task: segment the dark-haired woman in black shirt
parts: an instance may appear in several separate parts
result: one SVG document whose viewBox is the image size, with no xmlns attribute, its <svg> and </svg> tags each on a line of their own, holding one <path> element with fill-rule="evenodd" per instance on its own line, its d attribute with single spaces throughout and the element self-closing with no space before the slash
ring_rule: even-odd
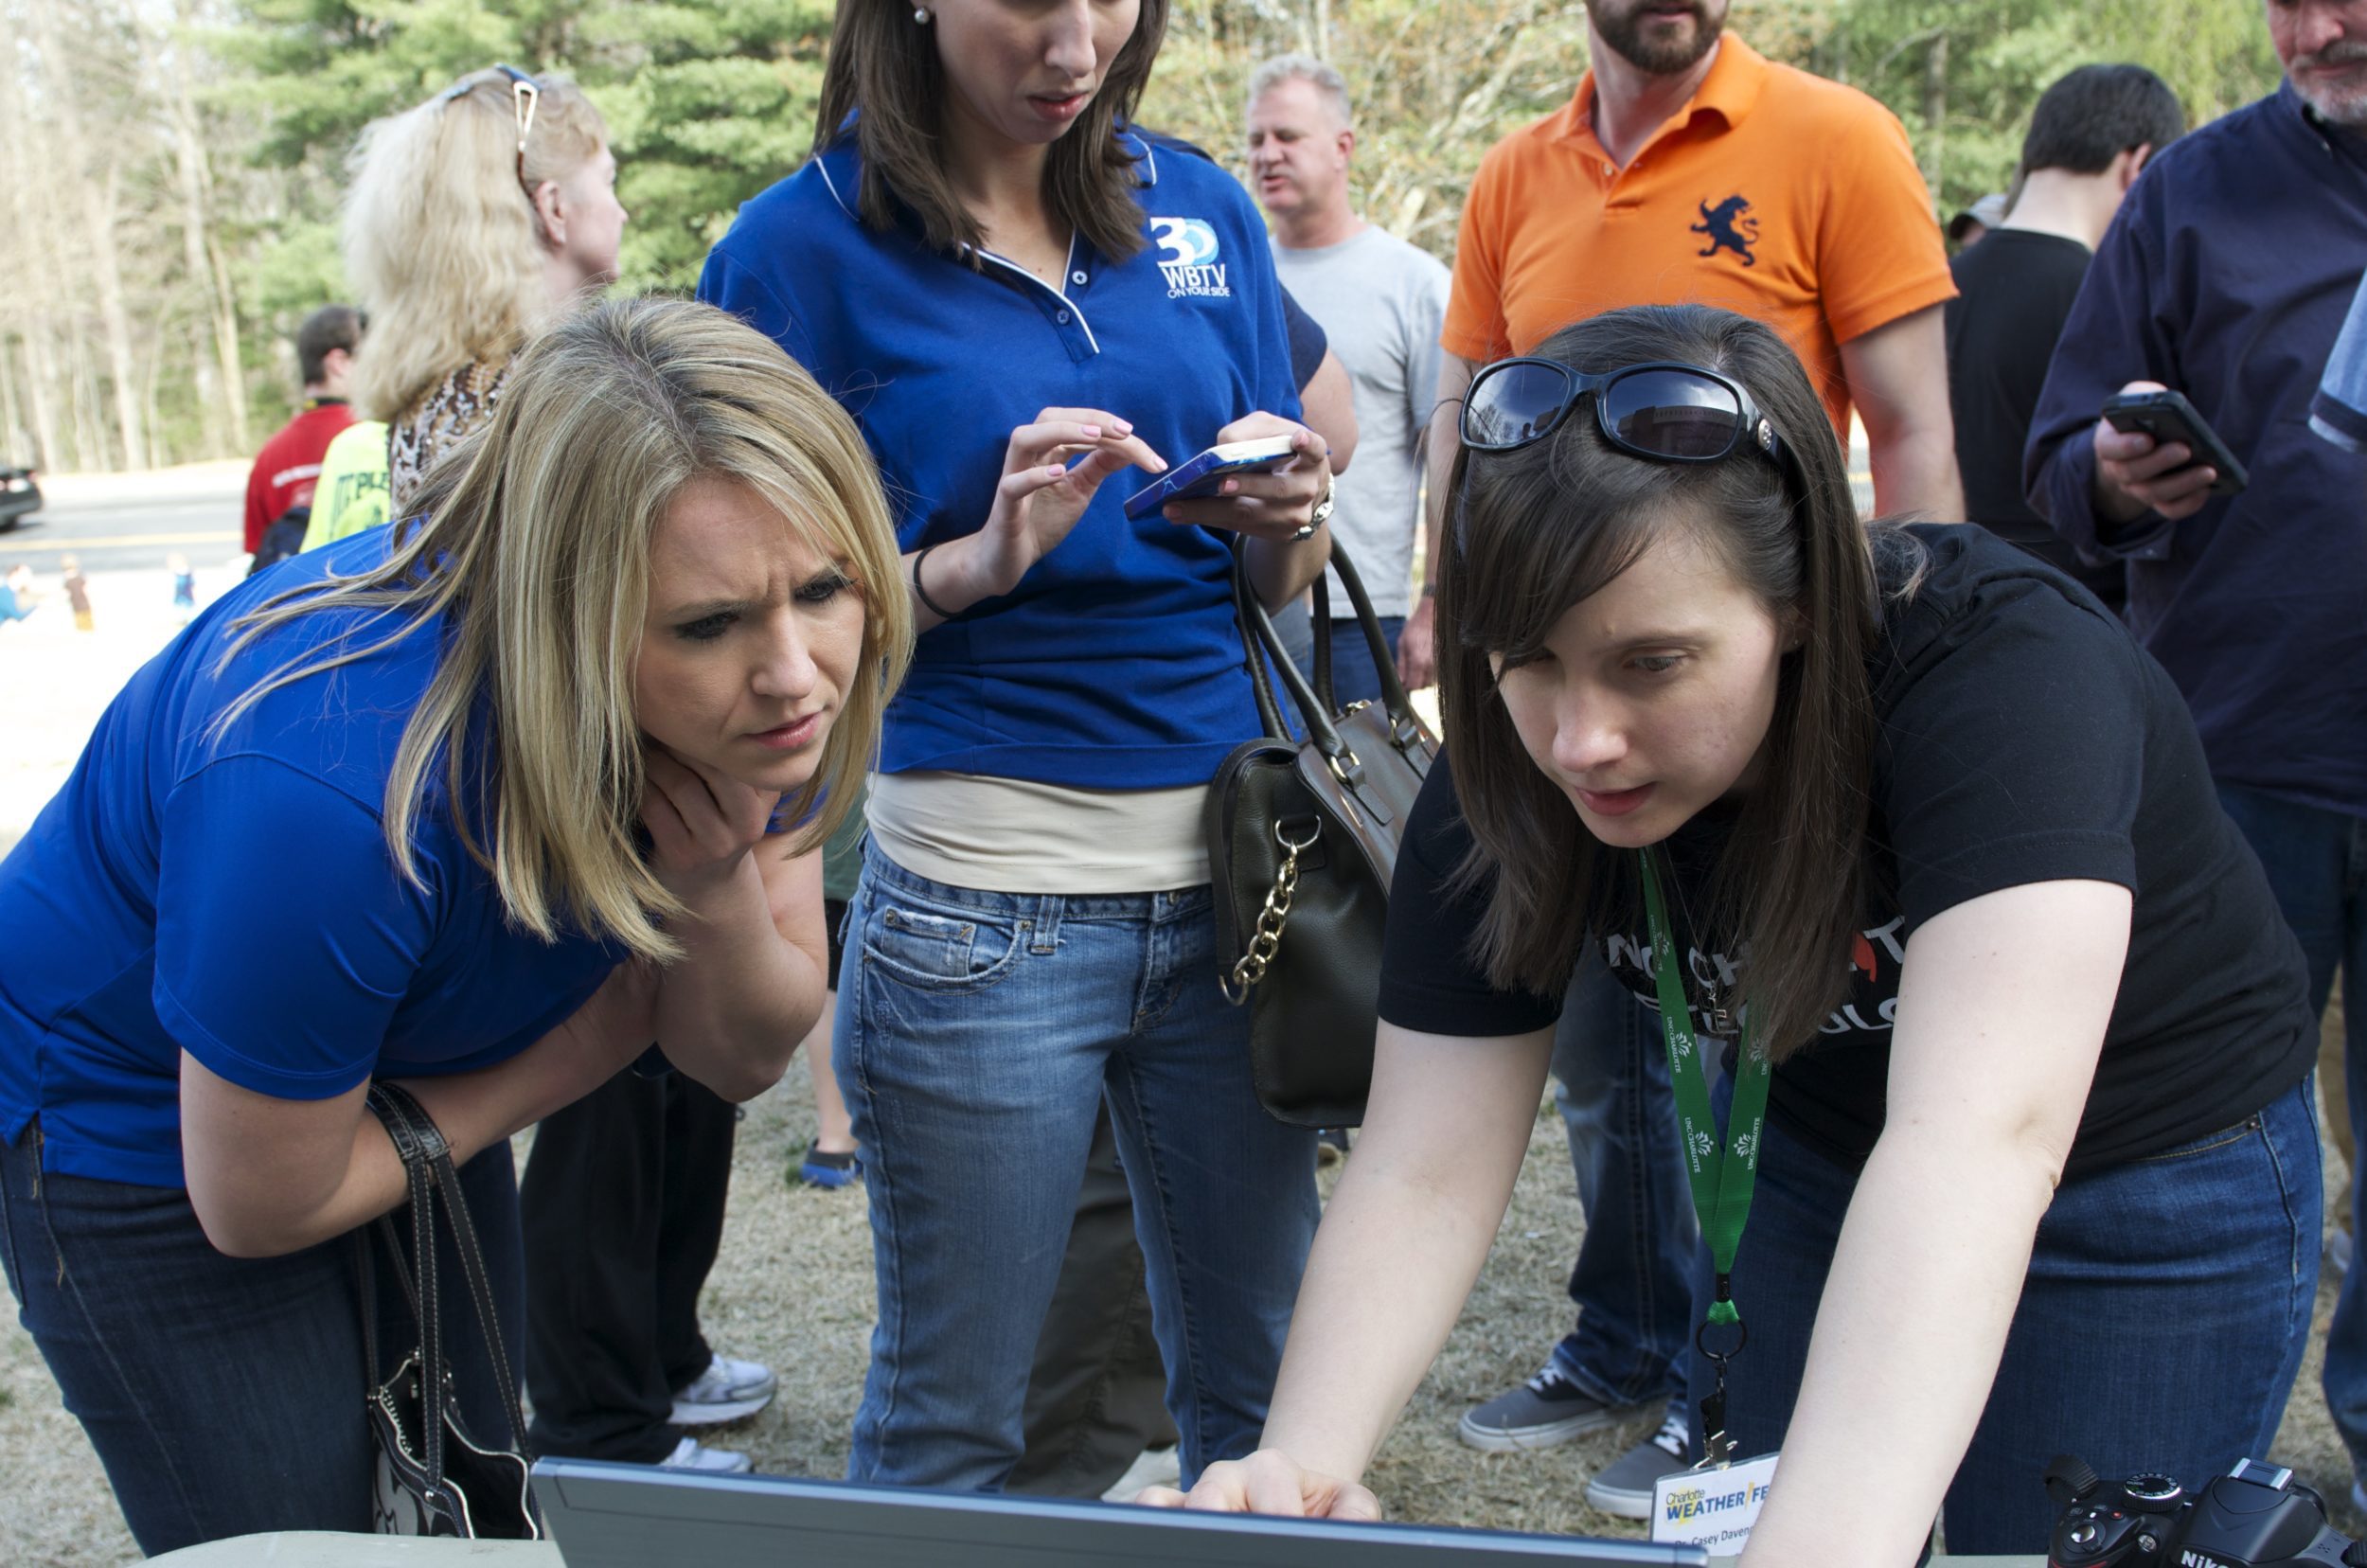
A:
<svg viewBox="0 0 2367 1568">
<path fill-rule="evenodd" d="M 1708 1353 L 1696 1359 L 1694 1400 L 1747 1457 L 1782 1449 L 1782 1471 L 1745 1553 L 1748 1567 L 1909 1563 L 1941 1511 L 1955 1553 L 2039 1552 L 2053 1515 L 2039 1478 L 2053 1453 L 2081 1452 L 2107 1475 L 2158 1469 L 2194 1485 L 2271 1442 L 2306 1339 L 2320 1242 L 2321 1160 L 2307 1078 L 2317 1042 L 2301 964 L 2255 860 L 2217 806 L 2188 713 L 2162 670 L 2073 581 L 1973 527 L 1861 528 L 1840 458 L 1799 364 L 1764 327 L 1702 308 L 1649 308 L 1597 317 L 1476 377 L 1465 411 L 1458 529 L 1438 602 L 1448 745 L 1411 822 L 1392 902 L 1376 1078 L 1363 1140 L 1318 1236 L 1260 1453 L 1203 1476 L 1193 1505 L 1359 1516 L 1379 1508 L 1357 1480 L 1454 1320 L 1503 1213 L 1534 1117 L 1563 980 L 1589 944 L 1661 1015 L 1705 1216 L 1697 1307 Z M 1718 1116 L 1695 1062 L 1725 1060 Z"/>
</svg>

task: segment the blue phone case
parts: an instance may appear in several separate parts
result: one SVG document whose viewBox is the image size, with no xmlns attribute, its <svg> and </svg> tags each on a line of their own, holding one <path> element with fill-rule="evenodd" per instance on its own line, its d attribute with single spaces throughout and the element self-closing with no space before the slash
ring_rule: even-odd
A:
<svg viewBox="0 0 2367 1568">
<path fill-rule="evenodd" d="M 1225 476 L 1240 472 L 1268 471 L 1289 461 L 1293 454 L 1287 437 L 1270 437 L 1212 447 L 1165 473 L 1127 499 L 1124 510 L 1130 521 L 1151 515 L 1171 501 L 1208 495 Z M 1282 444 L 1279 452 L 1272 450 L 1276 441 Z"/>
</svg>

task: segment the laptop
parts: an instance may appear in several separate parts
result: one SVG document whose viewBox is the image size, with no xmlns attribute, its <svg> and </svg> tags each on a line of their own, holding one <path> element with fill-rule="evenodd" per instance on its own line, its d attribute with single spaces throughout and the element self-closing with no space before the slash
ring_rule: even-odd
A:
<svg viewBox="0 0 2367 1568">
<path fill-rule="evenodd" d="M 533 1484 L 548 1530 L 567 1568 L 1021 1568 L 1140 1564 L 1151 1568 L 1706 1568 L 1710 1559 L 1702 1548 L 1455 1528 L 1193 1512 L 1077 1501 L 984 1495 L 784 1477 L 695 1474 L 596 1461 L 543 1459 L 533 1467 Z"/>
</svg>

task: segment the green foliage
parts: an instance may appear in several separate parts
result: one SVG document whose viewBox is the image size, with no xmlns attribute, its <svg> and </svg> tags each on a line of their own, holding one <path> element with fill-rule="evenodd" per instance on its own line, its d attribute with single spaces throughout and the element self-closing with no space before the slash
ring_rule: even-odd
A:
<svg viewBox="0 0 2367 1568">
<path fill-rule="evenodd" d="M 231 450 L 220 366 L 236 363 L 249 401 L 249 444 L 268 429 L 293 392 L 287 336 L 314 304 L 345 295 L 335 234 L 348 152 L 363 127 L 495 62 L 574 75 L 608 117 L 630 220 L 620 258 L 626 288 L 685 292 L 741 203 L 793 169 L 808 151 L 834 0 L 0 0 L 0 167 L 15 226 L 0 229 L 12 291 L 0 294 L 0 447 L 19 444 L 44 420 L 44 441 L 85 463 L 119 461 L 126 401 L 147 409 L 146 456 L 166 462 Z M 1359 116 L 1358 202 L 1375 222 L 1450 259 L 1466 189 L 1483 153 L 1505 133 L 1564 105 L 1586 65 L 1588 30 L 1582 0 L 1172 0 L 1167 37 L 1142 113 L 1146 123 L 1194 140 L 1239 173 L 1245 83 L 1257 62 L 1290 49 L 1329 58 L 1346 76 Z M 1730 26 L 1764 53 L 1869 91 L 1905 122 L 1942 214 L 2008 185 L 2032 104 L 2061 72 L 2093 61 L 2135 61 L 2165 76 L 2199 124 L 2272 88 L 2279 77 L 2256 0 L 1734 0 Z M 212 336 L 218 276 L 237 307 L 226 352 Z M 192 122 L 202 162 L 203 199 L 191 198 L 181 177 Z M 110 307 L 96 261 L 112 246 L 121 268 Z M 50 27 L 75 41 L 71 51 L 36 46 Z M 59 108 L 79 106 L 82 129 L 70 134 Z M 101 332 L 109 308 L 131 330 Z"/>
<path fill-rule="evenodd" d="M 1799 64 L 1860 87 L 1884 101 L 1905 123 L 1942 213 L 1959 210 L 1985 192 L 2004 190 L 2010 182 L 2030 112 L 2045 88 L 2073 67 L 2098 62 L 2133 62 L 2155 70 L 2177 91 L 2198 125 L 2272 90 L 2280 77 L 2258 4 L 2236 0 L 2091 0 L 2070 7 L 2048 0 L 1796 0 L 1779 9 L 1795 12 L 1804 45 L 1791 55 Z"/>
<path fill-rule="evenodd" d="M 704 256 L 740 204 L 794 169 L 806 153 L 818 100 L 829 13 L 817 0 L 713 0 L 706 4 L 631 5 L 590 16 L 585 31 L 600 47 L 600 69 L 586 68 L 582 78 L 609 117 L 620 166 L 619 191 L 631 217 L 621 266 L 629 287 L 685 290 L 694 285 Z"/>
<path fill-rule="evenodd" d="M 1193 139 L 1239 175 L 1246 172 L 1241 133 L 1247 80 L 1258 63 L 1276 54 L 1296 50 L 1327 59 L 1345 76 L 1358 119 L 1357 201 L 1377 223 L 1444 258 L 1450 258 L 1465 191 L 1482 155 L 1502 134 L 1565 103 L 1586 66 L 1586 18 L 1575 0 L 1178 0 L 1142 116 L 1147 124 Z"/>
<path fill-rule="evenodd" d="M 618 0 L 247 0 L 238 23 L 215 35 L 216 47 L 240 66 L 225 98 L 264 116 L 266 130 L 250 155 L 260 164 L 298 172 L 304 185 L 295 220 L 252 258 L 244 291 L 259 301 L 284 299 L 283 285 L 301 279 L 337 291 L 320 260 L 333 258 L 334 200 L 347 150 L 369 120 L 417 103 L 464 74 L 498 61 L 572 75 L 607 117 L 620 167 L 619 193 L 631 215 L 621 261 L 628 287 L 685 289 L 739 204 L 794 168 L 807 150 L 829 19 L 827 0 L 677 0 L 662 5 Z"/>
</svg>

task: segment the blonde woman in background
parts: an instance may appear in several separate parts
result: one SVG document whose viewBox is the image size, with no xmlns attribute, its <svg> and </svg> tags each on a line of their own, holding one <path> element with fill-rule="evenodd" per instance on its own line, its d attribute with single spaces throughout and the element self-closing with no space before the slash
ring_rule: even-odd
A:
<svg viewBox="0 0 2367 1568">
<path fill-rule="evenodd" d="M 600 114 L 569 79 L 498 65 L 470 75 L 423 104 L 368 126 L 354 151 L 344 216 L 343 249 L 346 272 L 373 328 L 355 367 L 352 395 L 358 418 L 386 421 L 391 505 L 403 508 L 438 455 L 482 423 L 501 395 L 514 357 L 537 328 L 616 275 L 618 246 L 627 217 L 614 193 L 616 165 Z"/>
<path fill-rule="evenodd" d="M 347 272 L 374 328 L 352 383 L 359 416 L 386 421 L 384 488 L 337 467 L 324 490 L 364 499 L 322 519 L 324 536 L 410 513 L 425 475 L 498 408 L 517 351 L 534 330 L 614 277 L 625 213 L 613 192 L 617 169 L 599 113 L 572 82 L 503 64 L 474 73 L 419 106 L 369 126 L 356 149 L 343 230 Z M 538 1451 L 576 1457 L 744 1470 L 742 1455 L 703 1448 L 683 1430 L 746 1417 L 770 1399 L 775 1379 L 762 1364 L 715 1354 L 698 1329 L 697 1298 L 720 1241 L 736 1114 L 728 1101 L 677 1077 L 625 1075 L 543 1126 L 522 1194 L 529 1257 L 525 1369 Z"/>
<path fill-rule="evenodd" d="M 772 344 L 715 310 L 675 301 L 607 305 L 558 326 L 521 357 L 482 438 L 430 477 L 413 519 L 291 561 L 229 591 L 132 681 L 106 712 L 69 781 L 0 868 L 0 1261 L 28 1329 L 99 1455 L 144 1552 L 259 1531 L 369 1527 L 371 1462 L 348 1234 L 402 1199 L 402 1167 L 364 1103 L 372 1078 L 403 1080 L 453 1145 L 510 1338 L 520 1321 L 521 1247 L 508 1135 L 606 1083 L 657 1042 L 675 1068 L 738 1100 L 774 1083 L 824 1004 L 821 848 L 876 750 L 881 708 L 907 661 L 912 623 L 881 488 L 853 422 Z M 467 1420 L 484 1441 L 510 1437 L 480 1335 L 455 1335 L 454 1375 Z M 450 1269 L 452 1322 L 475 1322 Z"/>
</svg>

